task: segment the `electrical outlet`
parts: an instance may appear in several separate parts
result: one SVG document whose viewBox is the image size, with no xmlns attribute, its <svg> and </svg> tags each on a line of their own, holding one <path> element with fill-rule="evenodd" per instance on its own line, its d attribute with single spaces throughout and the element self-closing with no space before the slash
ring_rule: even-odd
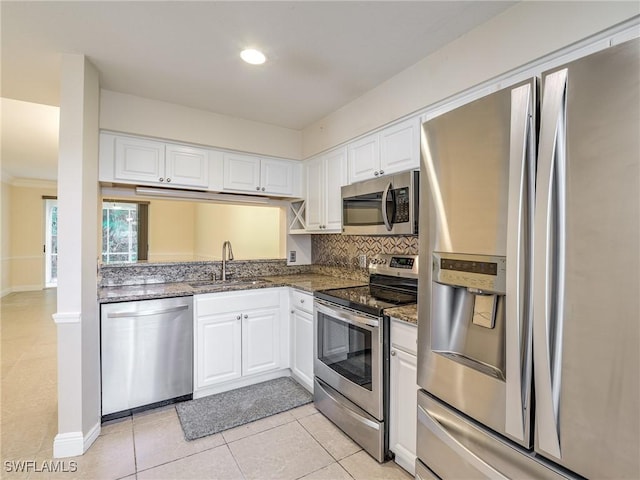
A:
<svg viewBox="0 0 640 480">
<path fill-rule="evenodd" d="M 361 254 L 359 255 L 358 256 L 358 264 L 360 268 L 367 268 L 367 255 L 365 254 Z"/>
<path fill-rule="evenodd" d="M 293 250 L 289 252 L 289 263 L 293 263 L 296 262 L 296 251 Z"/>
</svg>

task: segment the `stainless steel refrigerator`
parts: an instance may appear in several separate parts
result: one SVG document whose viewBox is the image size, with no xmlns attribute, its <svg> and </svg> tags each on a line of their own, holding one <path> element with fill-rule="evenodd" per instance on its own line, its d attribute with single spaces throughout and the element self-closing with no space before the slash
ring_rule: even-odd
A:
<svg viewBox="0 0 640 480">
<path fill-rule="evenodd" d="M 636 39 L 583 58 L 543 74 L 539 82 L 534 78 L 497 92 L 425 122 L 422 129 L 419 298 L 417 478 L 557 478 L 570 477 L 640 479 L 640 370 L 640 40 Z"/>
</svg>

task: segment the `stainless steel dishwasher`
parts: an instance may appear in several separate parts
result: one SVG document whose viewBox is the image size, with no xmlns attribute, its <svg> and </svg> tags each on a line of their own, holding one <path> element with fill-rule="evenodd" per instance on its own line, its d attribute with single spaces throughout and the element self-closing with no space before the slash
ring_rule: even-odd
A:
<svg viewBox="0 0 640 480">
<path fill-rule="evenodd" d="M 193 390 L 193 297 L 176 297 L 107 304 L 103 304 L 101 311 L 101 371 L 102 393 L 102 421 L 127 415 L 144 407 L 191 398 Z"/>
</svg>

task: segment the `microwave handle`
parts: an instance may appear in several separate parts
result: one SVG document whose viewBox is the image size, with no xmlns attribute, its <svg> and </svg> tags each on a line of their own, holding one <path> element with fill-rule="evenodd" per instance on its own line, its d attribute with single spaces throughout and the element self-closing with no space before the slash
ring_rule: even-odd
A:
<svg viewBox="0 0 640 480">
<path fill-rule="evenodd" d="M 386 206 L 387 198 L 392 188 L 392 184 L 393 183 L 389 182 L 382 194 L 381 203 L 381 208 L 383 221 L 387 230 L 387 231 L 391 231 L 393 226 L 388 218 Z M 394 207 L 395 209 L 395 204 Z"/>
</svg>

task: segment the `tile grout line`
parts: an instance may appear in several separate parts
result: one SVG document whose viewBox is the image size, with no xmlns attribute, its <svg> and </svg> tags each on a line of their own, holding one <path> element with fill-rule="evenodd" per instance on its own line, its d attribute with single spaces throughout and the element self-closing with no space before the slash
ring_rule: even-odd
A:
<svg viewBox="0 0 640 480">
<path fill-rule="evenodd" d="M 238 462 L 238 461 L 233 452 L 229 446 L 229 444 L 225 444 L 231 456 L 241 475 L 243 479 L 247 480 L 246 479 L 245 473 Z"/>
<path fill-rule="evenodd" d="M 327 453 L 334 461 L 336 463 L 348 474 L 351 479 L 355 478 L 351 474 L 345 467 L 340 464 L 340 461 L 350 457 L 362 451 L 362 448 L 355 452 L 351 454 L 346 456 L 339 460 L 334 457 L 306 427 L 297 419 L 297 420 L 300 425 L 311 437 L 323 450 L 327 452 Z M 318 471 L 324 468 L 328 468 L 328 465 L 317 470 Z M 311 472 L 305 475 L 305 476 L 310 474 L 315 472 Z M 318 414 L 322 415 L 321 412 L 318 411 Z M 305 416 L 300 418 L 306 418 Z M 312 414 L 311 416 L 316 414 Z"/>
</svg>

